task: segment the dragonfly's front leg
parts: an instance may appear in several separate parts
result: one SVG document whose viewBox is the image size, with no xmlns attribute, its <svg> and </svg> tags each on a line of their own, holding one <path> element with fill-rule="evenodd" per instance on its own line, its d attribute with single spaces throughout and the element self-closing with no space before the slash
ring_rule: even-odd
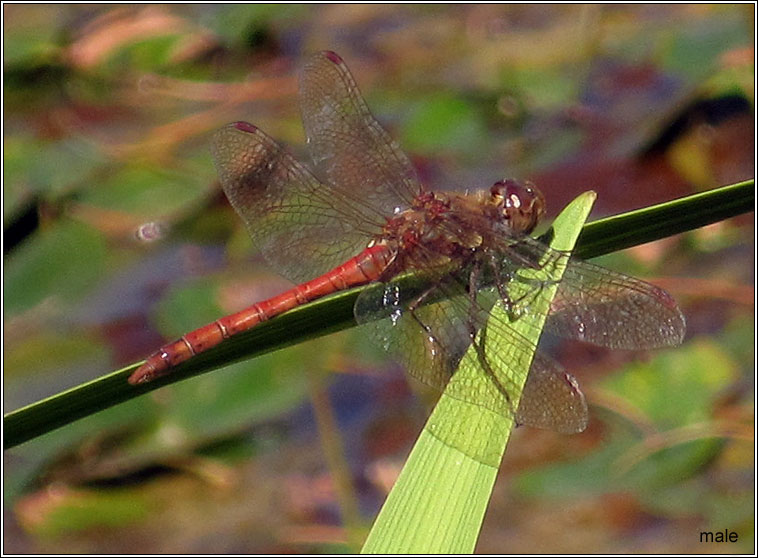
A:
<svg viewBox="0 0 758 558">
<path fill-rule="evenodd" d="M 528 310 L 530 302 L 537 299 L 544 288 L 555 284 L 554 280 L 530 277 L 519 274 L 517 270 L 504 272 L 497 258 L 493 256 L 490 260 L 490 264 L 494 278 L 494 283 L 501 302 L 509 317 L 513 321 L 517 320 Z M 566 254 L 556 252 L 548 255 L 547 265 L 557 265 Z M 513 285 L 513 290 L 522 290 L 515 295 L 507 291 L 509 285 Z M 528 269 L 544 269 L 544 267 L 533 266 Z"/>
<path fill-rule="evenodd" d="M 532 289 L 527 290 L 519 297 L 513 298 L 507 290 L 507 286 L 513 281 L 514 277 L 513 273 L 504 274 L 494 257 L 489 261 L 493 272 L 495 286 L 501 303 L 509 318 L 513 321 L 519 318 L 523 311 L 520 307 L 521 304 L 529 295 Z M 539 288 L 543 287 L 540 283 Z"/>
</svg>

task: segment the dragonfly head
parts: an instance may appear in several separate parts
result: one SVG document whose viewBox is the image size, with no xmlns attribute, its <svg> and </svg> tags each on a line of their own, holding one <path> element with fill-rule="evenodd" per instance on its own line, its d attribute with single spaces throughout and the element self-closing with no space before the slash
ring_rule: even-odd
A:
<svg viewBox="0 0 758 558">
<path fill-rule="evenodd" d="M 511 229 L 519 232 L 530 233 L 536 226 L 545 212 L 545 201 L 541 192 L 531 182 L 522 183 L 514 179 L 505 179 L 495 183 L 490 190 L 493 202 Z"/>
</svg>

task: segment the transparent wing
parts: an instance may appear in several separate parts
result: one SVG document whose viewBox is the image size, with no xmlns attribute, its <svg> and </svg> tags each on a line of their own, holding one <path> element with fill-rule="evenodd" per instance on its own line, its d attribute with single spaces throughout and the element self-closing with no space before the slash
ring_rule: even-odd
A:
<svg viewBox="0 0 758 558">
<path fill-rule="evenodd" d="M 237 122 L 221 129 L 213 136 L 211 150 L 223 189 L 230 202 L 245 223 L 251 237 L 273 268 L 292 281 L 301 282 L 326 272 L 353 256 L 365 247 L 369 237 L 380 229 L 382 222 L 370 221 L 347 200 L 321 183 L 283 148 L 255 126 L 244 122 Z"/>
<path fill-rule="evenodd" d="M 673 298 L 664 290 L 646 282 L 572 257 L 568 254 L 555 251 L 534 239 L 524 236 L 516 242 L 505 243 L 500 251 L 501 274 L 518 277 L 518 272 L 513 270 L 517 264 L 532 266 L 565 264 L 566 268 L 551 306 L 545 329 L 560 336 L 614 349 L 648 349 L 681 344 L 686 328 L 684 317 Z M 516 308 L 528 306 L 528 295 Z"/>
<path fill-rule="evenodd" d="M 571 258 L 569 253 L 555 251 L 530 237 L 504 232 L 500 244 L 492 249 L 475 254 L 467 264 L 452 272 L 434 271 L 434 256 L 419 249 L 418 257 L 408 267 L 428 272 L 422 282 L 433 286 L 405 288 L 402 281 L 379 285 L 362 293 L 356 304 L 356 316 L 382 345 L 399 353 L 412 376 L 441 390 L 456 369 L 467 349 L 473 344 L 480 359 L 480 368 L 488 381 L 471 385 L 456 382 L 448 388 L 446 394 L 504 415 L 513 415 L 518 423 L 565 432 L 580 432 L 587 425 L 587 405 L 575 379 L 550 359 L 537 352 L 533 343 L 513 329 L 509 322 L 529 313 L 533 303 L 547 282 L 530 278 L 525 269 L 544 269 L 546 277 L 557 275 L 550 267 L 567 266 L 560 283 L 545 328 L 561 335 L 611 347 L 635 349 L 678 344 L 684 333 L 684 321 L 678 308 L 667 293 L 645 282 Z M 530 371 L 518 409 L 512 409 L 515 371 L 529 364 Z M 504 305 L 508 319 L 488 316 L 494 304 L 498 301 Z"/>
<path fill-rule="evenodd" d="M 554 362 L 537 351 L 525 384 L 516 417 L 517 424 L 523 424 L 539 428 L 552 430 L 567 434 L 579 433 L 585 430 L 588 422 L 588 410 L 586 401 L 575 378 Z"/>
<path fill-rule="evenodd" d="M 497 288 L 479 288 L 474 300 L 465 286 L 467 278 L 465 274 L 451 274 L 443 277 L 427 278 L 409 288 L 398 282 L 376 284 L 359 295 L 355 308 L 356 318 L 379 344 L 396 355 L 412 377 L 439 390 L 445 388 L 469 346 L 476 342 L 480 368 L 487 381 L 473 384 L 452 383 L 445 393 L 457 399 L 483 407 L 504 416 L 514 416 L 517 423 L 569 433 L 582 431 L 587 425 L 587 409 L 585 400 L 575 380 L 552 360 L 538 353 L 532 358 L 535 347 L 530 341 L 518 333 L 504 320 L 488 315 L 500 296 Z M 518 408 L 514 408 L 516 370 L 529 364 L 530 372 Z"/>
<path fill-rule="evenodd" d="M 338 55 L 330 51 L 324 51 L 310 57 L 301 69 L 299 87 L 301 111 L 308 144 L 317 174 L 328 180 L 331 186 L 356 203 L 366 214 L 366 219 L 376 219 L 375 209 L 380 217 L 392 216 L 396 208 L 408 208 L 421 189 L 413 166 L 398 145 L 372 116 L 348 68 Z"/>
<path fill-rule="evenodd" d="M 679 345 L 682 341 L 686 330 L 685 319 L 673 298 L 664 290 L 648 283 L 577 259 L 571 259 L 560 284 L 546 324 L 547 330 L 563 337 L 575 339 L 614 349 L 647 349 Z"/>
</svg>

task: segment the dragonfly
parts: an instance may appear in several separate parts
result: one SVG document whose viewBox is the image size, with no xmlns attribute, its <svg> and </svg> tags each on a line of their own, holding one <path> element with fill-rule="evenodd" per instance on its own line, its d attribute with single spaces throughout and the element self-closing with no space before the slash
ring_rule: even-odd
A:
<svg viewBox="0 0 758 558">
<path fill-rule="evenodd" d="M 584 430 L 588 421 L 587 404 L 575 378 L 514 329 L 512 322 L 530 311 L 530 302 L 547 283 L 526 277 L 522 271 L 564 266 L 544 329 L 560 336 L 616 349 L 646 349 L 678 345 L 685 335 L 685 319 L 673 298 L 660 287 L 586 262 L 551 248 L 530 235 L 545 214 L 545 198 L 533 184 L 512 179 L 500 179 L 488 189 L 458 193 L 434 190 L 422 185 L 408 157 L 372 115 L 343 59 L 331 50 L 308 57 L 299 72 L 299 102 L 313 167 L 306 167 L 256 126 L 242 121 L 229 124 L 213 136 L 211 150 L 223 190 L 270 266 L 298 286 L 191 332 L 155 351 L 129 378 L 130 384 L 141 384 L 170 373 L 175 366 L 229 338 L 300 305 L 346 289 L 369 284 L 356 299 L 354 317 L 381 346 L 395 353 L 413 378 L 443 391 L 465 354 L 472 347 L 490 389 L 466 391 L 465 386 L 452 393 L 455 398 L 489 409 L 523 424 L 572 434 Z M 528 366 L 529 374 L 519 399 L 514 379 L 517 367 Z M 401 281 L 409 276 L 420 277 L 419 281 Z M 492 313 L 496 304 L 506 313 Z"/>
</svg>

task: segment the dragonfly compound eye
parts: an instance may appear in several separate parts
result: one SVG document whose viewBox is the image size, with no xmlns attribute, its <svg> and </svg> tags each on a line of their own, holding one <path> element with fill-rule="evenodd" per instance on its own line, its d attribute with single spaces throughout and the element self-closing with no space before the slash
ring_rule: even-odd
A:
<svg viewBox="0 0 758 558">
<path fill-rule="evenodd" d="M 545 210 L 545 203 L 542 194 L 530 183 L 523 184 L 514 179 L 505 179 L 494 184 L 490 190 L 493 202 L 499 207 L 503 217 L 509 224 L 512 229 L 523 232 L 530 232 L 536 225 L 543 215 Z"/>
</svg>

